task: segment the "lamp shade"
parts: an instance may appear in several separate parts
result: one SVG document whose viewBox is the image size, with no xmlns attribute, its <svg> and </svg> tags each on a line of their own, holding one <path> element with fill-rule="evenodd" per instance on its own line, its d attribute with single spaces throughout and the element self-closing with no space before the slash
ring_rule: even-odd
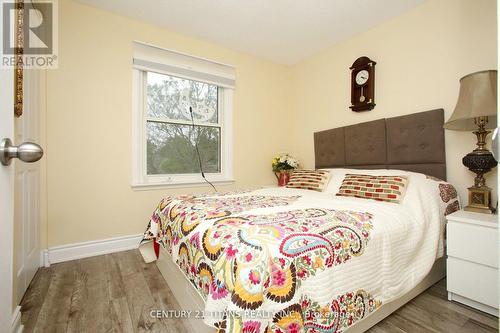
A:
<svg viewBox="0 0 500 333">
<path fill-rule="evenodd" d="M 460 79 L 460 90 L 457 103 L 453 113 L 448 121 L 444 124 L 444 128 L 452 130 L 471 131 L 477 129 L 478 125 L 474 123 L 474 118 L 488 116 L 488 122 L 484 128 L 495 128 L 497 125 L 497 70 L 488 70 L 472 73 L 465 76 Z"/>
</svg>

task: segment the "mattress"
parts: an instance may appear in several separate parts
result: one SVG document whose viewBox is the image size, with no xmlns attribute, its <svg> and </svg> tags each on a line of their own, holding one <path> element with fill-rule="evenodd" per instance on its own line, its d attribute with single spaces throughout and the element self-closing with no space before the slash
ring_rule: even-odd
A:
<svg viewBox="0 0 500 333">
<path fill-rule="evenodd" d="M 208 325 L 229 332 L 340 332 L 373 313 L 383 305 L 400 297 L 416 286 L 428 274 L 436 259 L 443 255 L 444 215 L 459 207 L 456 192 L 450 184 L 421 174 L 393 170 L 385 172 L 395 175 L 403 175 L 409 179 L 404 199 L 400 204 L 357 198 L 335 196 L 344 173 L 337 171 L 325 192 L 283 188 L 268 188 L 219 194 L 187 195 L 163 198 L 150 219 L 141 248 L 145 261 L 153 261 L 157 257 L 151 253 L 151 240 L 163 247 L 205 301 L 204 321 Z M 356 173 L 377 173 L 357 170 Z"/>
</svg>

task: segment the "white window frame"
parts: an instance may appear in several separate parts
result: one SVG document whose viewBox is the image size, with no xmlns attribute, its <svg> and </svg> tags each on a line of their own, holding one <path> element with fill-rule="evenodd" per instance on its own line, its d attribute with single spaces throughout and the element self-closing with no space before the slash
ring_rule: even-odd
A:
<svg viewBox="0 0 500 333">
<path fill-rule="evenodd" d="M 144 190 L 158 188 L 211 186 L 202 178 L 201 173 L 195 174 L 179 174 L 147 175 L 147 153 L 146 149 L 147 135 L 146 123 L 153 118 L 147 117 L 146 104 L 146 72 L 153 72 L 172 76 L 171 74 L 155 70 L 146 70 L 133 68 L 132 72 L 133 82 L 132 104 L 133 105 L 132 120 L 132 178 L 131 187 L 136 190 Z M 232 124 L 233 102 L 233 89 L 218 86 L 218 126 L 221 130 L 220 137 L 220 173 L 205 173 L 206 179 L 215 184 L 228 184 L 234 182 L 232 164 Z M 195 126 L 210 126 L 210 124 L 195 122 Z M 168 119 L 169 124 L 176 122 Z"/>
</svg>

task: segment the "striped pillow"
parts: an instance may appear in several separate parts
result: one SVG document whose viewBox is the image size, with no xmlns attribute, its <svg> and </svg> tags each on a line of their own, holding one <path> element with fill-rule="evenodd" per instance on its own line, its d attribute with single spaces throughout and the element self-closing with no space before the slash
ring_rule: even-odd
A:
<svg viewBox="0 0 500 333">
<path fill-rule="evenodd" d="M 325 189 L 328 184 L 330 177 L 330 172 L 323 170 L 295 170 L 290 174 L 290 179 L 286 187 L 289 188 L 304 189 L 317 191 L 321 192 Z"/>
<path fill-rule="evenodd" d="M 400 203 L 404 196 L 408 180 L 406 176 L 379 176 L 356 174 L 346 174 L 341 186 L 336 196 L 343 196 L 370 199 L 395 203 Z"/>
</svg>

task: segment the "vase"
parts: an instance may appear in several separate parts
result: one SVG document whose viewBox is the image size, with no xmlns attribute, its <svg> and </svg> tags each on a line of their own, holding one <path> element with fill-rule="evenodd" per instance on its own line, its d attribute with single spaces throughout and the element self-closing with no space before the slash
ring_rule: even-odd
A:
<svg viewBox="0 0 500 333">
<path fill-rule="evenodd" d="M 287 185 L 288 181 L 289 183 L 290 176 L 289 172 L 280 172 L 278 175 L 278 186 L 282 187 Z"/>
</svg>

